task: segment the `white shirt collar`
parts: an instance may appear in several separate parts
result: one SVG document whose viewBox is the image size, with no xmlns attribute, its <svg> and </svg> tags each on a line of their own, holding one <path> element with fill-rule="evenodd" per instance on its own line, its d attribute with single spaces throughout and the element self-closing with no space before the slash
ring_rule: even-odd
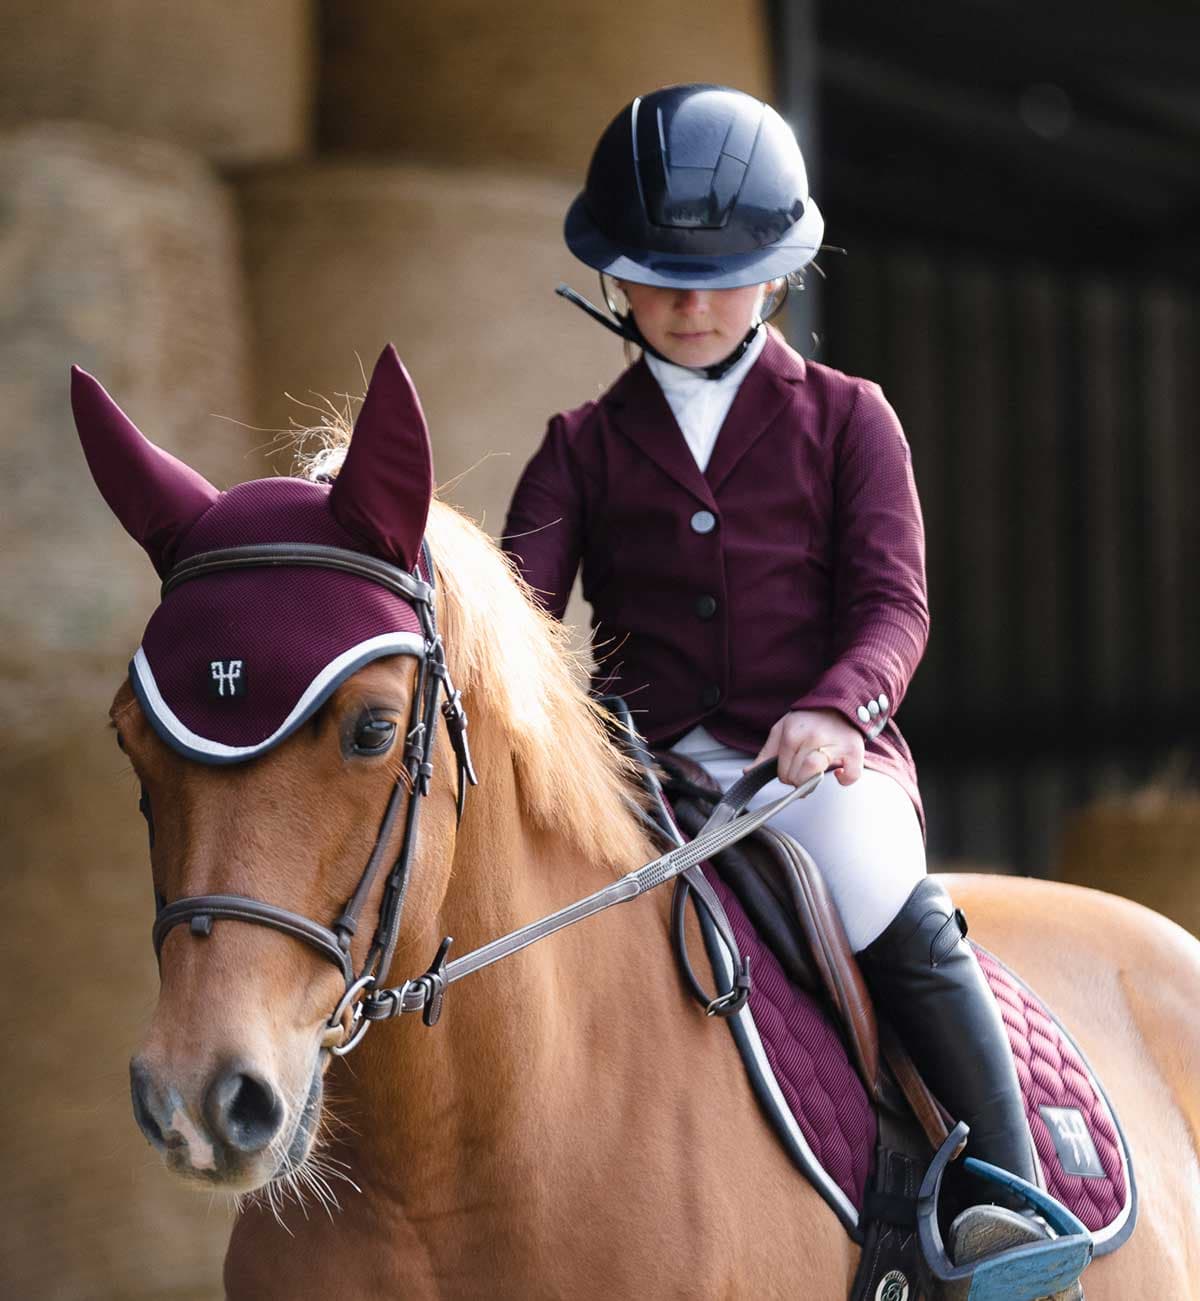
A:
<svg viewBox="0 0 1200 1301">
<path fill-rule="evenodd" d="M 668 396 L 673 392 L 683 395 L 704 387 L 711 389 L 736 392 L 745 376 L 759 357 L 766 343 L 768 328 L 761 324 L 756 335 L 741 358 L 725 375 L 715 380 L 709 379 L 702 374 L 646 353 L 645 359 L 649 368 L 663 390 Z"/>
<path fill-rule="evenodd" d="M 704 473 L 711 458 L 718 436 L 742 382 L 759 357 L 766 343 L 767 328 L 761 325 L 757 334 L 736 364 L 723 376 L 716 380 L 646 354 L 646 361 L 661 389 L 700 471 Z"/>
</svg>

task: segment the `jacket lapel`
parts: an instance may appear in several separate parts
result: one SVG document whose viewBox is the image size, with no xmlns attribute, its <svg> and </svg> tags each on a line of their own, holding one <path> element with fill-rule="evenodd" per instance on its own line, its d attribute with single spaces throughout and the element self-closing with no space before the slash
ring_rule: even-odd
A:
<svg viewBox="0 0 1200 1301">
<path fill-rule="evenodd" d="M 792 383 L 805 381 L 805 361 L 771 332 L 761 355 L 742 382 L 719 433 L 705 475 L 710 490 L 715 495 L 742 458 L 773 423 L 790 400 Z"/>
<path fill-rule="evenodd" d="M 715 512 L 716 508 L 712 491 L 700 471 L 662 391 L 644 361 L 640 360 L 614 386 L 606 400 L 614 425 L 669 477 L 695 497 L 701 504 Z"/>
</svg>

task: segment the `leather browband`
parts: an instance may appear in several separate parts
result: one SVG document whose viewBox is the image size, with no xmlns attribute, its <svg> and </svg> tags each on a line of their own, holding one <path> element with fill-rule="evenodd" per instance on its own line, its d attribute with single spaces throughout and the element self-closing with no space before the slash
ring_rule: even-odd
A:
<svg viewBox="0 0 1200 1301">
<path fill-rule="evenodd" d="M 313 567 L 333 570 L 369 580 L 390 590 L 407 601 L 432 606 L 433 590 L 431 585 L 390 563 L 364 554 L 321 545 L 284 543 L 250 545 L 200 553 L 178 563 L 163 581 L 160 594 L 163 599 L 182 583 L 216 572 L 260 567 Z"/>
</svg>

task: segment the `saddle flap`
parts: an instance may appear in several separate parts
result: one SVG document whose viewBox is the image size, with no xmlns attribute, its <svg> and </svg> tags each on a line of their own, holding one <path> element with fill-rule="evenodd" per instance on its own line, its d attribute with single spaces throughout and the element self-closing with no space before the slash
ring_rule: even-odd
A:
<svg viewBox="0 0 1200 1301">
<path fill-rule="evenodd" d="M 880 1063 L 879 1034 L 872 1000 L 838 914 L 819 869 L 805 849 L 788 836 L 768 826 L 755 833 L 771 848 L 782 879 L 790 891 L 792 906 L 810 948 L 823 985 L 846 1028 L 852 1058 L 872 1098 L 878 1100 L 880 1088 Z"/>
</svg>

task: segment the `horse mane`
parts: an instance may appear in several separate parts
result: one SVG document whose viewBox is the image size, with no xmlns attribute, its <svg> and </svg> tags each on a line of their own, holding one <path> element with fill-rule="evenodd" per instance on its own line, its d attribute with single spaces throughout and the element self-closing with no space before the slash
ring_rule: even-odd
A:
<svg viewBox="0 0 1200 1301">
<path fill-rule="evenodd" d="M 470 715 L 479 711 L 501 726 L 513 761 L 518 792 L 529 820 L 540 829 L 568 839 L 587 859 L 625 871 L 640 864 L 647 849 L 645 834 L 630 807 L 636 798 L 632 766 L 609 741 L 601 707 L 588 698 L 583 658 L 572 649 L 569 630 L 542 609 L 506 554 L 472 521 L 450 504 L 434 499 L 426 526 L 441 600 L 439 614 L 450 673 Z M 350 436 L 350 420 L 330 406 L 320 427 L 302 432 L 321 443 L 315 455 L 300 455 L 299 468 L 303 478 L 335 477 Z"/>
</svg>

